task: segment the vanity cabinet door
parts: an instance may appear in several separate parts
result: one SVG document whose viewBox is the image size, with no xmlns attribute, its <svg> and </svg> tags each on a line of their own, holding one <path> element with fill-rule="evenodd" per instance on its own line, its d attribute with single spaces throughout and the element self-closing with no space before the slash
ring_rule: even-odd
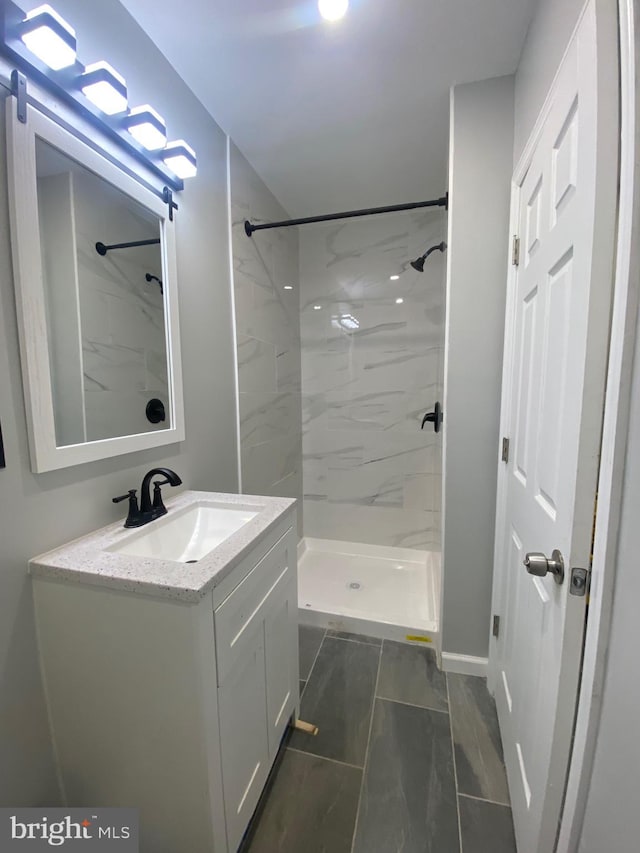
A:
<svg viewBox="0 0 640 853">
<path fill-rule="evenodd" d="M 297 641 L 297 586 L 294 572 L 287 576 L 287 583 L 280 588 L 265 618 L 265 657 L 269 750 L 270 760 L 274 759 L 288 721 L 298 702 L 299 691 Z"/>
<path fill-rule="evenodd" d="M 258 801 L 269 771 L 268 731 L 265 711 L 266 705 L 264 623 L 260 622 L 249 637 L 244 636 L 242 653 L 218 691 L 223 783 L 228 846 L 229 853 L 235 853 Z"/>
</svg>

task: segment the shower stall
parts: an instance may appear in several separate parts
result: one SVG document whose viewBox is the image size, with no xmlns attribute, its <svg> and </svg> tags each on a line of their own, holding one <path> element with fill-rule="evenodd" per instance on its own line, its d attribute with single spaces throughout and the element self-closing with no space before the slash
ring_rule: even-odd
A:
<svg viewBox="0 0 640 853">
<path fill-rule="evenodd" d="M 435 404 L 442 401 L 444 368 L 445 254 L 446 213 L 429 209 L 300 228 L 300 318 L 301 328 L 304 534 L 299 553 L 299 601 L 301 622 L 388 638 L 439 643 L 442 433 L 434 431 Z"/>
<path fill-rule="evenodd" d="M 440 643 L 442 432 L 435 432 L 436 403 L 443 401 L 447 198 L 291 221 L 242 154 L 229 145 L 229 191 L 233 252 L 233 298 L 237 352 L 239 463 L 240 490 L 246 494 L 290 496 L 299 499 L 299 619 L 305 623 L 385 638 Z"/>
</svg>

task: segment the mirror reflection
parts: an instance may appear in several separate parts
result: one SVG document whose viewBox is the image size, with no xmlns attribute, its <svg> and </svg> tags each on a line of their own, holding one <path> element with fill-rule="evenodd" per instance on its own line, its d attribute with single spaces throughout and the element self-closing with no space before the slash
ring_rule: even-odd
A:
<svg viewBox="0 0 640 853">
<path fill-rule="evenodd" d="M 38 210 L 56 439 L 59 447 L 170 428 L 170 416 L 160 220 L 142 205 L 38 137 L 36 144 Z"/>
</svg>

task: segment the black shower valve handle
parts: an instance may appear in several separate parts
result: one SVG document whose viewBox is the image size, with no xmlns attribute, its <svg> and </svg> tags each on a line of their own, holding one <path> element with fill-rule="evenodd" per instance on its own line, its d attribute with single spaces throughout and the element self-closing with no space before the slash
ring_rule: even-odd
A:
<svg viewBox="0 0 640 853">
<path fill-rule="evenodd" d="M 433 413 L 432 411 L 424 415 L 420 429 L 424 429 L 426 423 L 434 423 L 434 432 L 439 433 L 443 422 L 443 414 L 440 402 L 436 402 Z"/>
</svg>

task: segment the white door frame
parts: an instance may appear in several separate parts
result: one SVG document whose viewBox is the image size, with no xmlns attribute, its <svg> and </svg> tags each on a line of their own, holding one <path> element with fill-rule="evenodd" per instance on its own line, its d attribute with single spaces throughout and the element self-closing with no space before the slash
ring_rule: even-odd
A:
<svg viewBox="0 0 640 853">
<path fill-rule="evenodd" d="M 585 637 L 585 646 L 573 744 L 556 853 L 575 853 L 579 843 L 591 776 L 601 709 L 614 587 L 621 499 L 628 429 L 631 375 L 636 336 L 637 314 L 640 296 L 640 199 L 636 190 L 636 142 L 638 138 L 635 77 L 636 71 L 634 0 L 618 0 L 620 69 L 620 188 L 617 213 L 618 226 L 610 340 L 598 491 L 589 611 Z M 532 148 L 529 143 L 514 173 L 511 190 L 516 190 L 526 173 Z M 511 324 L 507 324 L 503 384 L 514 343 Z M 489 662 L 489 684 L 493 692 L 495 681 L 495 642 L 491 639 Z M 515 204 L 511 212 L 510 233 L 517 233 L 518 208 Z M 505 505 L 503 500 L 497 507 L 496 530 L 504 521 Z M 537 130 L 546 113 L 545 103 L 531 140 L 537 137 Z M 516 271 L 510 266 L 507 285 L 510 289 Z"/>
<path fill-rule="evenodd" d="M 586 632 L 581 684 L 578 702 L 574 740 L 556 853 L 574 853 L 579 842 L 592 771 L 598 727 L 600 718 L 615 578 L 621 498 L 628 430 L 631 372 L 635 346 L 640 274 L 640 205 L 636 199 L 636 156 L 637 120 L 635 75 L 636 71 L 635 43 L 636 39 L 633 0 L 618 0 L 620 42 L 620 121 L 621 129 L 620 160 L 620 191 L 618 203 L 618 229 L 610 346 L 605 403 L 589 611 Z"/>
</svg>

